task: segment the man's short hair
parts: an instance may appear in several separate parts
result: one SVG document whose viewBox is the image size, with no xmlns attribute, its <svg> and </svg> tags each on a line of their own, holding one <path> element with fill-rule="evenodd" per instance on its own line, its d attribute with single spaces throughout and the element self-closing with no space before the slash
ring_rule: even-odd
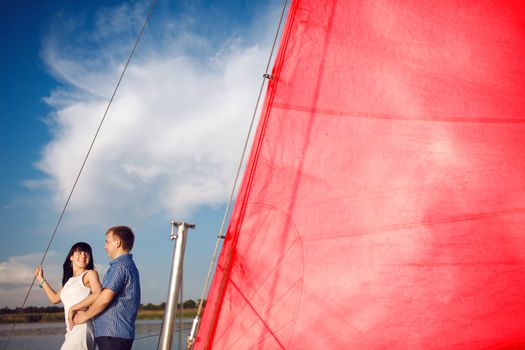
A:
<svg viewBox="0 0 525 350">
<path fill-rule="evenodd" d="M 110 232 L 121 240 L 123 249 L 129 251 L 131 251 L 132 248 L 134 243 L 134 234 L 130 227 L 124 226 L 116 226 L 108 229 L 106 233 L 107 234 Z"/>
</svg>

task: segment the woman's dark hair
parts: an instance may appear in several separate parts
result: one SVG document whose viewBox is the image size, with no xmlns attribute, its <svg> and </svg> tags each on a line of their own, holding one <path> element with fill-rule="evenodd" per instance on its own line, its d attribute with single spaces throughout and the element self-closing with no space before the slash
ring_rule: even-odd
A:
<svg viewBox="0 0 525 350">
<path fill-rule="evenodd" d="M 87 270 L 94 270 L 94 261 L 90 245 L 84 242 L 78 242 L 72 246 L 67 256 L 63 265 L 63 271 L 62 286 L 64 286 L 70 277 L 71 278 L 73 275 L 73 270 L 72 263 L 70 259 L 73 254 L 78 251 L 80 252 L 84 252 L 88 253 L 90 257 L 88 265 L 86 267 Z"/>
</svg>

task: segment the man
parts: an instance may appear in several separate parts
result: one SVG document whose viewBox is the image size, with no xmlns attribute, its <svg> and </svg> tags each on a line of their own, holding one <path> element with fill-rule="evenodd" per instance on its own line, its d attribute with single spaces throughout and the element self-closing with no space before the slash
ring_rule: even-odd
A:
<svg viewBox="0 0 525 350">
<path fill-rule="evenodd" d="M 134 242 L 134 235 L 131 229 L 125 226 L 115 226 L 106 231 L 105 249 L 108 255 L 112 260 L 103 280 L 101 293 L 91 295 L 83 301 L 73 306 L 69 312 L 69 325 L 85 323 L 89 319 L 94 318 L 95 334 L 95 340 L 99 350 L 127 350 L 131 349 L 135 335 L 135 322 L 140 302 L 140 284 L 138 271 L 130 253 Z"/>
</svg>

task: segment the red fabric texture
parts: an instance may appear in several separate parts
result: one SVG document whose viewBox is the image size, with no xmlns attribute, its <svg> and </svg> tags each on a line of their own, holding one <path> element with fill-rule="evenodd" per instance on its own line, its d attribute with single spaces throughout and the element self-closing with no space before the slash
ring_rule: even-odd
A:
<svg viewBox="0 0 525 350">
<path fill-rule="evenodd" d="M 195 349 L 525 349 L 525 14 L 523 2 L 451 0 L 419 1 L 355 1 L 299 0 L 292 3 L 255 140 L 214 278 Z"/>
</svg>

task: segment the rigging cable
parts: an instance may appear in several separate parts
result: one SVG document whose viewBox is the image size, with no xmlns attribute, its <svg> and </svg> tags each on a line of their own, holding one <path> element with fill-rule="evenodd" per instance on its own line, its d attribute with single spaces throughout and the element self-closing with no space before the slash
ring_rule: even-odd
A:
<svg viewBox="0 0 525 350">
<path fill-rule="evenodd" d="M 45 259 L 57 232 L 74 191 L 88 159 L 99 133 L 106 118 L 108 112 L 126 71 L 135 52 L 141 38 L 149 21 L 157 0 L 153 0 L 139 34 L 135 41 L 126 63 L 122 71 L 114 90 L 103 115 L 80 168 L 77 175 L 64 206 L 59 217 L 47 246 L 45 250 L 39 265 L 42 265 Z M 14 323 L 7 339 L 4 350 L 8 348 L 11 339 L 18 321 L 19 316 L 24 308 L 37 276 L 34 276 L 30 286 L 25 296 L 24 300 L 15 317 Z"/>
<path fill-rule="evenodd" d="M 158 333 L 156 334 L 146 335 L 134 338 L 134 341 L 136 341 L 149 338 L 155 337 L 159 337 L 161 334 L 162 333 Z M 182 332 L 191 330 L 191 328 L 184 328 L 180 329 L 175 329 L 174 332 Z"/>
<path fill-rule="evenodd" d="M 212 272 L 216 262 L 217 256 L 221 241 L 225 238 L 224 233 L 225 225 L 230 213 L 230 209 L 237 187 L 238 181 L 246 153 L 250 137 L 252 133 L 253 127 L 262 95 L 266 80 L 272 80 L 276 78 L 268 73 L 269 68 L 272 61 L 274 52 L 281 28 L 284 16 L 287 6 L 288 0 L 284 0 L 280 17 L 270 53 L 265 70 L 252 116 L 237 169 L 235 178 L 227 205 L 224 214 L 219 234 L 218 234 L 216 243 L 210 264 L 207 276 L 199 304 L 193 327 L 197 329 L 192 329 L 190 336 L 188 340 L 187 348 L 190 349 L 194 343 L 199 322 L 204 304 L 204 298 L 206 297 Z"/>
</svg>

